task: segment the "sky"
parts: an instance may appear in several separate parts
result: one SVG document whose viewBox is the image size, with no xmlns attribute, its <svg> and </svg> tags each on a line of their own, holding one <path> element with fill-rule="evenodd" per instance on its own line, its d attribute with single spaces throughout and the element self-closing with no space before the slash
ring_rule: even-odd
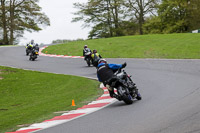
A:
<svg viewBox="0 0 200 133">
<path fill-rule="evenodd" d="M 28 33 L 30 32 L 25 32 L 24 37 L 20 39 L 20 45 L 23 45 L 29 42 L 33 39 L 36 42 L 34 43 L 42 44 L 40 43 L 49 44 L 54 40 L 61 39 L 87 39 L 88 34 L 90 30 L 90 28 L 83 28 L 82 26 L 83 22 L 79 22 L 73 23 L 71 21 L 73 17 L 75 17 L 72 13 L 77 11 L 78 10 L 73 7 L 73 3 L 79 2 L 81 3 L 85 3 L 88 1 L 86 0 L 40 0 L 39 4 L 42 8 L 42 12 L 44 12 L 50 19 L 50 21 L 51 25 L 47 27 L 43 27 L 43 31 Z"/>
</svg>

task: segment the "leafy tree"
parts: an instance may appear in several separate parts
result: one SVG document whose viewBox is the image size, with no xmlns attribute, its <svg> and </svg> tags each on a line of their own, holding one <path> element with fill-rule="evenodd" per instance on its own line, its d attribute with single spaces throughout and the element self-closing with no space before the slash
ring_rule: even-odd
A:
<svg viewBox="0 0 200 133">
<path fill-rule="evenodd" d="M 200 29 L 200 0 L 188 0 L 188 7 L 187 5 L 188 14 L 187 19 L 189 23 L 189 31 L 193 30 Z"/>
<path fill-rule="evenodd" d="M 15 40 L 14 35 L 19 37 L 23 34 L 25 30 L 29 32 L 43 30 L 39 27 L 42 25 L 50 25 L 49 18 L 43 13 L 41 13 L 41 8 L 37 3 L 40 1 L 38 0 L 10 0 L 10 44 L 13 44 L 14 38 Z"/>
<path fill-rule="evenodd" d="M 200 0 L 162 0 L 162 2 L 158 7 L 158 16 L 156 16 L 149 18 L 143 27 L 145 31 L 145 33 L 179 33 L 188 32 L 192 30 L 200 28 L 200 19 L 199 15 L 200 9 Z"/>
<path fill-rule="evenodd" d="M 187 10 L 187 4 L 188 6 L 187 0 L 163 0 L 162 4 L 159 7 L 158 13 L 161 20 L 161 22 L 165 27 L 163 32 L 168 33 L 172 33 L 176 32 L 180 33 L 184 32 L 188 30 L 188 26 L 187 15 L 188 17 Z"/>
<path fill-rule="evenodd" d="M 1 14 L 1 19 L 3 23 L 3 25 L 2 25 L 4 37 L 3 36 L 4 43 L 6 42 L 12 45 L 21 37 L 23 36 L 24 31 L 29 31 L 29 32 L 42 30 L 41 27 L 41 26 L 50 25 L 50 22 L 48 17 L 43 13 L 41 13 L 41 8 L 38 4 L 39 0 L 1 0 L 1 5 L 3 5 L 4 5 L 4 9 L 3 6 L 2 6 L 1 10 L 2 16 Z M 9 40 L 8 42 L 7 40 L 8 38 Z M 8 36 L 9 33 L 9 38 Z M 7 39 L 6 38 L 7 35 Z"/>
<path fill-rule="evenodd" d="M 145 15 L 152 14 L 154 14 L 156 7 L 157 3 L 158 5 L 158 0 L 127 0 L 126 5 L 129 9 L 128 11 L 132 13 L 130 14 L 134 14 L 132 15 L 137 19 L 139 26 L 139 32 L 142 36 L 143 32 L 143 28 L 142 27 L 145 21 Z"/>
<path fill-rule="evenodd" d="M 78 3 L 76 3 L 74 4 L 75 8 L 79 9 L 79 11 L 75 13 L 73 13 L 79 17 L 77 17 L 73 18 L 72 22 L 83 21 L 85 22 L 85 27 L 91 26 L 92 27 L 92 31 L 90 33 L 89 38 L 103 37 L 107 37 L 118 36 L 123 35 L 120 25 L 120 23 L 122 20 L 123 13 L 122 6 L 123 0 L 90 0 L 86 3 L 84 4 Z"/>
<path fill-rule="evenodd" d="M 163 33 L 163 27 L 160 17 L 156 16 L 152 16 L 148 18 L 147 19 L 144 25 L 143 26 L 144 34 L 158 34 Z"/>
</svg>

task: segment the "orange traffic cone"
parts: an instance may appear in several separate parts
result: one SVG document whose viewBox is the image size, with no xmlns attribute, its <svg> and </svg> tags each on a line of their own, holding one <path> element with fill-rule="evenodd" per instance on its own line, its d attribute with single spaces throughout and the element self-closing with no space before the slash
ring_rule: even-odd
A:
<svg viewBox="0 0 200 133">
<path fill-rule="evenodd" d="M 76 106 L 75 103 L 74 98 L 72 101 L 72 105 L 70 106 Z"/>
</svg>

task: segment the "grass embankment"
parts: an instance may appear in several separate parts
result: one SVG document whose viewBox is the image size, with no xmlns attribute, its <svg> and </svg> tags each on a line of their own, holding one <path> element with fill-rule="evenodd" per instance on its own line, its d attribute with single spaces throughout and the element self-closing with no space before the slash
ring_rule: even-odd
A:
<svg viewBox="0 0 200 133">
<path fill-rule="evenodd" d="M 38 122 L 42 122 L 44 120 L 49 119 L 56 115 L 61 115 L 53 112 L 61 111 L 65 111 L 75 109 L 84 105 L 90 101 L 96 99 L 101 93 L 102 95 L 102 90 L 99 89 L 97 90 L 99 83 L 96 81 L 74 76 L 71 76 L 46 73 L 30 71 L 20 70 L 22 69 L 16 69 L 5 67 L 0 67 L 0 132 L 3 133 L 3 132 L 17 130 L 15 129 L 20 128 L 19 125 L 28 125 L 32 123 Z M 72 99 L 76 100 L 75 101 L 76 107 L 71 107 Z"/>
<path fill-rule="evenodd" d="M 96 39 L 92 40 L 82 41 L 71 42 L 67 44 L 63 44 L 51 46 L 50 45 L 47 49 L 43 50 L 44 54 L 47 51 L 48 54 L 71 55 L 83 56 L 82 55 L 82 50 L 84 45 L 87 44 L 91 50 L 93 49 L 97 49 L 100 54 L 105 58 L 153 58 L 186 59 L 200 59 L 200 34 L 196 34 L 187 33 L 183 34 L 170 34 L 148 35 L 144 35 L 130 36 L 120 37 L 101 39 Z"/>
</svg>

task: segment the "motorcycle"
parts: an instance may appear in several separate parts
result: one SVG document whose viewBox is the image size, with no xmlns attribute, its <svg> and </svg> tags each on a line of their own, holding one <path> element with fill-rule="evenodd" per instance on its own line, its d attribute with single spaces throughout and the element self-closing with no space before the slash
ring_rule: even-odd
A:
<svg viewBox="0 0 200 133">
<path fill-rule="evenodd" d="M 88 66 L 90 66 L 92 63 L 91 53 L 92 54 L 91 52 L 87 52 L 86 54 L 85 52 L 85 59 Z"/>
<path fill-rule="evenodd" d="M 98 60 L 94 60 L 92 63 L 94 67 L 97 67 L 98 65 L 99 58 Z"/>
<path fill-rule="evenodd" d="M 30 47 L 26 47 L 26 54 L 28 57 L 29 53 L 31 53 L 31 48 Z"/>
<path fill-rule="evenodd" d="M 94 56 L 94 60 L 93 58 L 92 61 L 93 66 L 97 68 L 98 64 L 98 61 L 101 60 L 99 59 L 103 57 Z"/>
<path fill-rule="evenodd" d="M 34 61 L 39 55 L 39 51 L 35 49 L 34 48 L 32 52 L 31 52 L 29 60 L 30 60 Z"/>
<path fill-rule="evenodd" d="M 119 69 L 114 73 L 114 77 L 108 81 L 107 86 L 108 84 L 108 87 L 116 88 L 117 89 L 117 93 L 119 97 L 119 99 L 124 101 L 127 104 L 132 104 L 134 100 L 134 99 L 141 100 L 142 98 L 139 92 L 138 91 L 138 90 L 135 83 L 132 81 L 131 76 L 130 76 L 123 70 L 122 72 L 121 69 Z"/>
</svg>

